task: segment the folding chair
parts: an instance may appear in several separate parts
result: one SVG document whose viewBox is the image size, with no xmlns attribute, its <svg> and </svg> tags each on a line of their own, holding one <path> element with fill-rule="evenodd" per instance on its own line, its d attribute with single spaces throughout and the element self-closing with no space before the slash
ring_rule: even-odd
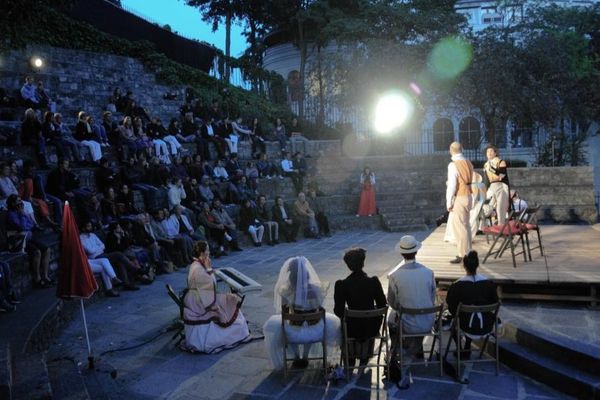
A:
<svg viewBox="0 0 600 400">
<path fill-rule="evenodd" d="M 351 372 L 356 368 L 365 367 L 377 367 L 377 378 L 379 382 L 379 367 L 387 368 L 387 363 L 380 363 L 382 349 L 385 345 L 386 355 L 388 351 L 388 340 L 387 317 L 388 306 L 373 310 L 353 310 L 346 308 L 344 312 L 343 325 L 343 349 L 344 351 L 343 358 L 347 379 L 349 381 Z M 378 330 L 378 334 L 374 336 L 360 340 L 365 342 L 368 347 L 371 340 L 379 340 L 379 344 L 377 352 L 377 363 L 357 366 L 350 366 L 349 361 L 349 349 L 350 345 L 359 342 L 357 339 L 348 337 L 348 329 L 347 327 L 348 319 L 359 320 L 364 320 L 366 324 L 369 319 L 374 319 L 377 318 L 383 318 Z M 370 359 L 375 354 L 368 354 Z"/>
<path fill-rule="evenodd" d="M 489 305 L 466 305 L 459 303 L 457 310 L 450 329 L 451 333 L 444 355 L 443 360 L 446 360 L 452 342 L 456 342 L 456 376 L 459 381 L 464 382 L 461 378 L 460 368 L 461 362 L 461 343 L 463 335 L 473 340 L 483 340 L 480 350 L 478 359 L 468 361 L 473 363 L 490 362 L 495 362 L 496 366 L 496 375 L 499 375 L 499 353 L 498 330 L 498 314 L 500 302 Z M 494 324 L 492 330 L 481 335 L 472 335 L 462 330 L 460 322 L 461 318 L 472 318 L 471 314 L 481 314 L 483 313 L 492 313 Z M 494 357 L 491 359 L 483 359 L 483 354 L 488 344 L 490 338 L 494 338 L 495 346 Z"/>
<path fill-rule="evenodd" d="M 532 250 L 539 248 L 541 256 L 544 256 L 540 228 L 537 219 L 537 214 L 541 206 L 538 205 L 534 207 L 529 207 L 525 209 L 522 215 L 522 227 L 524 235 L 525 242 L 528 252 L 529 260 L 532 261 Z M 529 234 L 532 230 L 537 233 L 538 245 L 532 248 L 530 244 Z"/>
<path fill-rule="evenodd" d="M 400 307 L 398 311 L 399 328 L 398 329 L 398 345 L 399 349 L 396 349 L 399 353 L 400 368 L 407 367 L 411 365 L 418 365 L 439 364 L 439 368 L 440 376 L 443 376 L 443 366 L 441 358 L 437 361 L 433 361 L 433 357 L 436 343 L 439 339 L 439 352 L 441 355 L 442 341 L 442 314 L 444 306 L 442 303 L 433 307 L 425 308 L 412 308 Z M 404 364 L 403 347 L 404 339 L 414 337 L 428 337 L 426 336 L 433 337 L 433 340 L 429 354 L 428 360 L 417 362 L 411 362 L 408 364 Z M 436 320 L 431 330 L 427 332 L 412 334 L 403 333 L 403 315 L 410 315 L 415 316 L 428 314 L 435 314 Z"/>
<path fill-rule="evenodd" d="M 492 244 L 482 262 L 484 264 L 490 256 L 494 255 L 494 259 L 501 257 L 506 249 L 510 248 L 512 257 L 513 267 L 517 268 L 516 259 L 516 255 L 521 254 L 521 252 L 515 252 L 516 244 L 517 246 L 521 240 L 522 252 L 525 263 L 527 260 L 527 256 L 523 237 L 524 233 L 522 228 L 522 224 L 519 220 L 518 216 L 521 215 L 511 210 L 509 217 L 503 225 L 493 225 L 488 227 L 484 227 L 483 231 L 486 235 L 491 235 L 495 238 Z M 516 242 L 514 238 L 518 238 Z"/>
<path fill-rule="evenodd" d="M 292 358 L 288 358 L 287 353 L 288 345 L 296 344 L 301 344 L 305 345 L 320 342 L 322 346 L 322 357 L 307 357 L 306 361 L 317 360 L 322 360 L 323 365 L 322 368 L 324 376 L 327 372 L 327 359 L 326 336 L 326 315 L 325 311 L 322 307 L 317 311 L 309 313 L 290 313 L 288 307 L 283 305 L 281 316 L 282 325 L 281 325 L 283 340 L 283 366 L 284 380 L 287 380 L 287 376 L 288 372 L 287 367 L 287 362 L 295 360 Z M 313 325 L 317 324 L 322 320 L 323 322 L 323 331 L 320 339 L 315 341 L 298 341 L 288 336 L 288 325 L 295 325 L 300 327 L 306 324 L 309 325 Z M 302 371 L 313 370 L 321 370 L 321 368 L 306 368 Z"/>
<path fill-rule="evenodd" d="M 176 303 L 179 308 L 179 319 L 175 320 L 173 324 L 168 330 L 174 330 L 176 331 L 171 340 L 173 340 L 178 337 L 180 337 L 176 343 L 177 347 L 185 337 L 184 329 L 185 327 L 184 320 L 184 316 L 183 316 L 185 305 L 183 300 L 187 289 L 183 291 L 182 295 L 177 295 L 170 284 L 166 284 L 167 293 L 172 300 Z"/>
</svg>

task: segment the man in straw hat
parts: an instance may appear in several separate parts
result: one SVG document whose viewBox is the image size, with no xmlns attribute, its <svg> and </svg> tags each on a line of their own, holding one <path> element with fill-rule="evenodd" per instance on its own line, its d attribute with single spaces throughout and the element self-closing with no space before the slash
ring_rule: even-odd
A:
<svg viewBox="0 0 600 400">
<path fill-rule="evenodd" d="M 410 235 L 406 235 L 401 238 L 399 245 L 399 251 L 405 260 L 388 274 L 389 283 L 387 297 L 388 303 L 392 310 L 389 314 L 388 320 L 393 346 L 397 345 L 396 341 L 399 324 L 397 311 L 400 307 L 413 308 L 428 308 L 434 306 L 436 295 L 436 285 L 433 271 L 416 261 L 416 255 L 421 246 L 420 242 Z M 435 319 L 435 314 L 426 314 L 422 315 L 402 315 L 404 333 L 413 334 L 430 332 Z M 422 337 L 406 337 L 404 350 L 408 360 L 418 352 L 422 350 Z"/>
<path fill-rule="evenodd" d="M 452 224 L 452 230 L 454 233 L 457 245 L 457 256 L 449 262 L 457 265 L 461 263 L 464 256 L 469 251 L 472 243 L 470 221 L 470 211 L 472 207 L 471 186 L 473 171 L 473 164 L 463 156 L 461 143 L 456 142 L 452 142 L 449 149 L 452 161 L 448 164 L 448 175 L 447 180 L 446 203 L 447 209 L 451 214 L 447 222 Z"/>
</svg>

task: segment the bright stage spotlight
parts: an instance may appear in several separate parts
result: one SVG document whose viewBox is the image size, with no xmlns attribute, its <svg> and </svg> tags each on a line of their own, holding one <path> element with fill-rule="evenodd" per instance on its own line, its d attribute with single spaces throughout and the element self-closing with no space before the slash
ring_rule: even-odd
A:
<svg viewBox="0 0 600 400">
<path fill-rule="evenodd" d="M 43 60 L 39 57 L 32 57 L 30 61 L 32 67 L 33 67 L 38 70 L 42 68 L 44 64 Z"/>
<path fill-rule="evenodd" d="M 409 118 L 412 114 L 414 107 L 412 101 L 409 96 L 399 92 L 384 95 L 378 102 L 375 109 L 375 116 L 374 127 L 377 132 L 383 134 L 387 134 L 403 125 Z"/>
</svg>

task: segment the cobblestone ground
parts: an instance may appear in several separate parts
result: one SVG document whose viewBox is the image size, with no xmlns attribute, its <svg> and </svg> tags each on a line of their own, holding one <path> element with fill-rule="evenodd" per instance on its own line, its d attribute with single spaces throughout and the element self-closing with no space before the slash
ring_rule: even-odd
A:
<svg viewBox="0 0 600 400">
<path fill-rule="evenodd" d="M 98 372 L 85 374 L 88 390 L 93 399 L 323 399 L 557 399 L 566 397 L 503 366 L 498 377 L 494 374 L 493 364 L 476 364 L 465 369 L 470 384 L 458 384 L 447 376 L 440 377 L 435 365 L 411 369 L 413 381 L 408 390 L 400 390 L 384 380 L 377 380 L 376 369 L 367 369 L 361 374 L 355 373 L 349 382 L 328 383 L 318 372 L 293 372 L 285 383 L 282 374 L 270 369 L 262 340 L 257 340 L 237 348 L 214 355 L 195 355 L 182 352 L 175 347 L 169 332 L 138 348 L 101 354 L 108 351 L 134 346 L 155 337 L 171 324 L 179 311 L 166 293 L 165 284 L 170 283 L 177 291 L 185 287 L 186 270 L 159 276 L 154 284 L 136 292 L 123 292 L 120 298 L 100 300 L 87 308 L 88 324 L 95 355 L 100 358 Z M 253 332 L 259 335 L 263 323 L 273 312 L 273 289 L 279 270 L 285 259 L 291 256 L 304 255 L 310 259 L 322 280 L 332 283 L 325 306 L 330 311 L 333 307 L 333 283 L 349 273 L 342 260 L 343 251 L 353 246 L 361 246 L 367 249 L 366 272 L 381 277 L 383 285 L 387 288 L 386 273 L 400 261 L 400 255 L 395 249 L 401 234 L 377 231 L 355 231 L 320 240 L 302 240 L 297 243 L 251 249 L 213 261 L 215 267 L 232 266 L 264 285 L 262 291 L 248 294 L 245 300 L 243 310 Z M 87 356 L 81 318 L 72 321 L 50 348 L 48 358 L 71 357 L 85 365 Z M 107 372 L 115 368 L 118 377 L 112 380 Z M 339 353 L 330 355 L 330 361 L 336 363 L 340 358 Z M 422 241 L 429 232 L 419 232 L 414 234 Z"/>
</svg>

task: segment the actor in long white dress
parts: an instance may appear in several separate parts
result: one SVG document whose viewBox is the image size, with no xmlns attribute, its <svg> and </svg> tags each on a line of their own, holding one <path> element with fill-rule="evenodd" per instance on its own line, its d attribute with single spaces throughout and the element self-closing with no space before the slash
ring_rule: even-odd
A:
<svg viewBox="0 0 600 400">
<path fill-rule="evenodd" d="M 184 299 L 185 346 L 189 351 L 208 353 L 216 353 L 224 349 L 231 348 L 239 344 L 250 340 L 248 325 L 240 309 L 242 300 L 236 295 L 229 293 L 216 293 L 216 280 L 211 262 L 208 244 L 201 240 L 194 245 L 195 260 L 191 265 L 188 275 L 188 291 Z"/>
<path fill-rule="evenodd" d="M 273 367 L 277 370 L 283 368 L 283 337 L 281 317 L 282 307 L 286 307 L 295 313 L 303 313 L 314 312 L 321 309 L 326 293 L 326 288 L 321 283 L 318 276 L 307 258 L 302 256 L 289 258 L 282 267 L 274 291 L 274 304 L 277 314 L 270 317 L 263 326 L 263 332 L 265 336 L 265 344 Z M 340 319 L 331 313 L 326 313 L 325 323 L 321 320 L 315 324 L 304 324 L 300 326 L 285 325 L 286 334 L 291 341 L 299 343 L 319 342 L 325 333 L 328 355 L 341 344 Z M 291 346 L 296 361 L 303 361 L 308 357 L 310 345 L 303 345 L 303 353 L 301 357 L 297 344 Z M 301 362 L 297 365 L 304 365 Z"/>
<path fill-rule="evenodd" d="M 481 228 L 481 222 L 479 219 L 479 215 L 486 199 L 486 188 L 481 175 L 477 172 L 473 172 L 471 187 L 472 195 L 472 203 L 473 205 L 470 211 L 470 222 L 472 239 L 474 239 L 478 230 Z M 444 239 L 445 242 L 455 243 L 455 238 L 454 233 L 452 230 L 452 224 L 450 219 L 453 218 L 453 213 L 450 211 L 446 225 L 446 229 Z"/>
</svg>

